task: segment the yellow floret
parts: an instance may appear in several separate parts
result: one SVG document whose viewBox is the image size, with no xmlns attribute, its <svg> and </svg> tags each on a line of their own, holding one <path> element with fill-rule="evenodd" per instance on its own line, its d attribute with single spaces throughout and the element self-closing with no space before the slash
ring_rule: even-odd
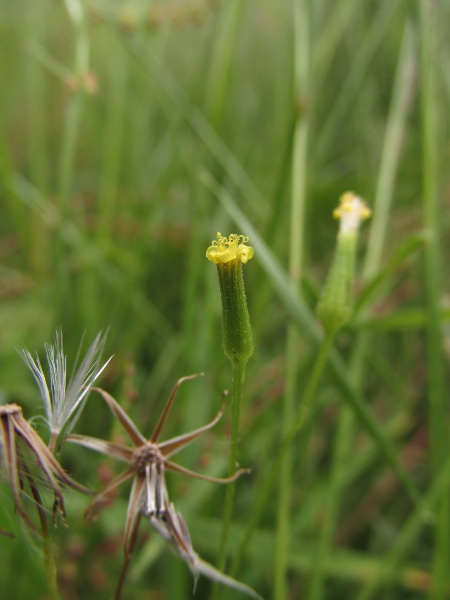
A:
<svg viewBox="0 0 450 600">
<path fill-rule="evenodd" d="M 252 247 L 245 245 L 249 240 L 248 236 L 234 234 L 230 234 L 228 238 L 223 236 L 218 231 L 217 236 L 217 240 L 212 241 L 212 245 L 206 250 L 206 258 L 216 264 L 222 263 L 223 264 L 235 259 L 239 260 L 245 264 L 253 257 L 254 251 Z"/>
<path fill-rule="evenodd" d="M 341 220 L 341 231 L 344 232 L 356 231 L 359 227 L 362 221 L 363 221 L 371 216 L 371 211 L 360 197 L 352 192 L 345 192 L 340 198 L 340 205 L 333 212 L 333 217 Z"/>
</svg>

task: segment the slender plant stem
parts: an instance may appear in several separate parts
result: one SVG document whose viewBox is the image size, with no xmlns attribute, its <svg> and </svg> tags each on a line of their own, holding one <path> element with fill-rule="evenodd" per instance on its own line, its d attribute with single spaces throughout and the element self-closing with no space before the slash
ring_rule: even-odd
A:
<svg viewBox="0 0 450 600">
<path fill-rule="evenodd" d="M 30 178 L 32 182 L 44 195 L 48 195 L 50 178 L 50 163 L 48 147 L 48 90 L 46 82 L 44 69 L 35 63 L 27 61 L 26 80 L 28 88 L 27 97 L 33 100 L 27 108 L 27 112 L 29 120 L 30 133 L 27 139 L 30 164 Z M 30 253 L 31 265 L 38 280 L 43 281 L 48 270 L 49 244 L 48 229 L 44 229 L 38 219 L 29 219 L 30 231 Z M 27 40 L 45 44 L 49 25 L 49 6 L 44 7 L 43 3 L 33 3 L 29 8 L 29 18 L 25 21 L 28 25 Z"/>
<path fill-rule="evenodd" d="M 274 567 L 274 598 L 281 600 L 287 598 L 287 589 L 286 576 L 288 564 L 289 545 L 290 537 L 289 533 L 291 504 L 292 460 L 292 446 L 286 450 L 280 465 L 279 476 L 277 511 L 277 526 L 275 542 Z M 288 433 L 294 414 L 294 403 L 296 395 L 296 388 L 299 359 L 297 348 L 299 340 L 299 336 L 295 326 L 289 325 L 287 333 L 286 351 L 287 355 L 286 364 L 286 387 L 283 400 L 282 432 L 283 436 Z"/>
<path fill-rule="evenodd" d="M 326 335 L 319 349 L 303 399 L 298 411 L 293 425 L 281 448 L 284 449 L 285 444 L 292 441 L 303 427 L 310 411 L 312 403 L 317 391 L 328 357 L 335 336 L 333 332 Z"/>
<path fill-rule="evenodd" d="M 296 106 L 299 106 L 294 131 L 292 161 L 291 205 L 290 218 L 291 227 L 290 242 L 289 270 L 292 288 L 298 292 L 301 273 L 303 265 L 307 175 L 307 164 L 309 113 L 299 109 L 307 104 L 309 69 L 309 3 L 305 0 L 297 0 L 293 6 L 294 38 L 294 89 Z M 292 447 L 286 450 L 280 465 L 277 511 L 277 527 L 275 545 L 274 572 L 274 599 L 284 600 L 288 597 L 287 580 L 291 500 L 292 458 Z M 282 436 L 288 435 L 295 412 L 294 405 L 297 394 L 297 378 L 299 367 L 299 357 L 297 349 L 300 335 L 294 323 L 290 322 L 287 332 L 286 349 L 286 388 L 283 401 L 283 413 Z"/>
<path fill-rule="evenodd" d="M 439 241 L 440 219 L 438 204 L 438 113 L 436 99 L 435 68 L 436 57 L 435 46 L 435 32 L 438 25 L 434 3 L 427 0 L 421 0 L 419 4 L 420 24 L 421 106 L 422 141 L 423 213 L 425 227 L 429 235 L 429 241 L 425 250 L 425 282 L 427 313 L 427 323 L 426 330 L 427 338 L 426 355 L 430 437 L 430 460 L 432 473 L 436 477 L 449 451 L 448 438 L 449 434 L 444 369 L 443 345 L 440 314 L 441 272 L 440 245 Z M 433 566 L 434 582 L 429 597 L 435 600 L 443 600 L 448 597 L 450 549 L 450 495 L 446 493 L 437 508 L 439 525 L 435 531 Z"/>
<path fill-rule="evenodd" d="M 34 499 L 36 508 L 41 526 L 42 534 L 42 544 L 44 559 L 44 566 L 48 588 L 49 595 L 51 600 L 60 600 L 60 596 L 57 581 L 57 571 L 52 543 L 48 524 L 45 512 L 43 508 L 40 494 L 34 480 L 26 466 L 23 466 L 27 478 L 30 485 L 31 492 Z"/>
<path fill-rule="evenodd" d="M 416 54 L 415 41 L 411 24 L 407 20 L 404 26 L 403 37 L 400 49 L 387 124 L 384 138 L 373 208 L 373 217 L 371 222 L 367 247 L 367 253 L 364 263 L 362 278 L 366 281 L 375 276 L 380 269 L 386 237 L 389 231 L 391 207 L 395 189 L 395 183 L 404 140 L 406 123 L 415 87 L 416 63 Z"/>
<path fill-rule="evenodd" d="M 49 594 L 51 600 L 60 600 L 60 596 L 57 583 L 57 572 L 53 548 L 47 526 L 47 532 L 43 536 L 43 543 L 44 563 Z"/>
<path fill-rule="evenodd" d="M 240 410 L 245 374 L 245 363 L 239 362 L 233 363 L 231 410 L 232 408 L 231 426 L 231 432 L 230 449 L 228 461 L 228 468 L 230 476 L 236 472 L 237 459 L 237 454 L 239 438 L 239 432 Z M 227 543 L 233 508 L 235 487 L 235 483 L 233 482 L 227 485 L 224 514 L 222 524 L 222 530 L 218 560 L 219 569 L 224 571 Z"/>
<path fill-rule="evenodd" d="M 421 47 L 422 135 L 423 207 L 424 223 L 430 235 L 425 254 L 425 283 L 427 295 L 427 308 L 428 312 L 427 329 L 428 340 L 427 351 L 428 380 L 430 409 L 431 443 L 431 463 L 433 471 L 437 470 L 448 447 L 445 428 L 446 420 L 446 405 L 443 394 L 443 379 L 440 324 L 439 310 L 438 306 L 440 277 L 439 233 L 439 218 L 437 198 L 437 153 L 436 138 L 437 116 L 436 111 L 433 66 L 434 57 L 433 50 L 433 31 L 436 25 L 435 21 L 431 14 L 432 3 L 427 0 L 422 0 L 420 4 L 421 28 Z"/>
<path fill-rule="evenodd" d="M 230 0 L 220 6 L 213 44 L 206 94 L 206 113 L 211 124 L 219 131 L 223 116 L 225 103 L 227 98 L 227 93 L 232 62 L 232 56 L 236 49 L 236 37 L 240 20 L 241 13 L 244 3 L 240 0 Z"/>
<path fill-rule="evenodd" d="M 232 404 L 231 442 L 229 460 L 228 462 L 230 475 L 235 473 L 237 465 L 237 456 L 239 437 L 239 426 L 241 402 L 244 382 L 245 378 L 245 365 L 238 363 L 233 365 Z"/>
<path fill-rule="evenodd" d="M 81 118 L 84 93 L 81 84 L 81 77 L 88 71 L 89 61 L 89 45 L 86 19 L 83 2 L 79 0 L 66 0 L 66 7 L 75 31 L 74 83 L 76 87 L 69 101 L 65 119 L 61 149 L 59 171 L 59 235 L 57 239 L 55 256 L 59 287 L 58 309 L 64 313 L 64 304 L 68 283 L 64 260 L 65 255 L 63 237 L 63 231 L 69 215 L 70 198 L 74 174 L 77 143 Z"/>
</svg>

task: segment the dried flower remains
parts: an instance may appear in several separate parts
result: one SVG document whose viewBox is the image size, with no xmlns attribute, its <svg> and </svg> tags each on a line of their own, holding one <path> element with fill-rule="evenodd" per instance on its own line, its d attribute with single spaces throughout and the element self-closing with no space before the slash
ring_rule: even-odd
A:
<svg viewBox="0 0 450 600">
<path fill-rule="evenodd" d="M 202 574 L 223 584 L 239 590 L 256 599 L 262 599 L 259 595 L 247 586 L 225 575 L 199 558 L 193 549 L 187 527 L 183 519 L 169 500 L 165 480 L 165 471 L 168 470 L 202 480 L 218 483 L 229 483 L 248 470 L 240 469 L 233 476 L 222 479 L 210 477 L 192 471 L 172 462 L 170 458 L 177 452 L 214 426 L 223 414 L 226 393 L 223 394 L 221 408 L 215 418 L 208 424 L 193 431 L 162 442 L 158 441 L 164 425 L 167 419 L 179 386 L 184 382 L 200 376 L 193 375 L 179 379 L 173 389 L 150 438 L 146 439 L 110 394 L 99 388 L 92 389 L 101 394 L 109 408 L 122 425 L 133 443 L 132 447 L 82 435 L 71 434 L 66 439 L 119 460 L 127 464 L 127 468 L 110 482 L 106 487 L 91 503 L 86 512 L 87 518 L 94 518 L 99 508 L 105 505 L 111 492 L 119 485 L 129 479 L 133 479 L 128 505 L 124 535 L 124 563 L 114 598 L 119 600 L 129 561 L 136 541 L 140 520 L 143 516 L 168 541 L 190 568 L 195 578 Z"/>
<path fill-rule="evenodd" d="M 6 474 L 14 503 L 15 510 L 33 532 L 38 533 L 29 515 L 23 507 L 22 494 L 27 483 L 28 485 L 41 517 L 43 509 L 39 487 L 36 477 L 31 471 L 30 463 L 25 460 L 24 451 L 29 450 L 34 457 L 41 477 L 51 489 L 54 495 L 53 514 L 53 519 L 56 523 L 58 511 L 64 522 L 65 514 L 64 502 L 60 482 L 80 492 L 91 494 L 91 492 L 68 476 L 42 439 L 26 419 L 24 418 L 21 407 L 15 404 L 0 405 L 0 451 L 1 465 Z"/>
</svg>

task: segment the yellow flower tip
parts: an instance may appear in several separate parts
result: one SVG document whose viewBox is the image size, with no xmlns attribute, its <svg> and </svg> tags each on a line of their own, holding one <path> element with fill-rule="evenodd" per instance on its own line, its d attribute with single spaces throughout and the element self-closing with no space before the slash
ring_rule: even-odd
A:
<svg viewBox="0 0 450 600">
<path fill-rule="evenodd" d="M 345 192 L 340 198 L 340 204 L 333 212 L 333 218 L 341 220 L 340 231 L 343 232 L 354 232 L 358 230 L 361 223 L 372 215 L 371 211 L 360 197 L 352 192 Z"/>
<path fill-rule="evenodd" d="M 245 264 L 254 256 L 254 249 L 246 244 L 249 240 L 248 236 L 234 234 L 230 234 L 228 238 L 223 236 L 218 231 L 217 236 L 217 240 L 213 240 L 211 245 L 206 252 L 206 258 L 215 264 L 226 263 L 232 260 L 237 259 Z"/>
</svg>

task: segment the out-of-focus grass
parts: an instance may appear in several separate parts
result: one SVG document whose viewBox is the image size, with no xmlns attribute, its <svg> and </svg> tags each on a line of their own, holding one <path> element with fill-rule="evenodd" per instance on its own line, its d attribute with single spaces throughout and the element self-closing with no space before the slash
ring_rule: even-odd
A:
<svg viewBox="0 0 450 600">
<path fill-rule="evenodd" d="M 208 376 L 181 389 L 166 435 L 178 434 L 203 424 L 217 411 L 222 389 L 230 386 L 230 370 L 221 350 L 219 294 L 215 271 L 203 255 L 218 231 L 252 234 L 256 255 L 244 273 L 256 347 L 249 365 L 241 426 L 240 465 L 253 467 L 252 475 L 238 480 L 228 566 L 240 578 L 267 598 L 370 598 L 446 598 L 450 592 L 449 558 L 448 387 L 448 285 L 443 267 L 448 259 L 448 155 L 449 45 L 445 29 L 450 13 L 447 3 L 339 0 L 273 2 L 269 0 L 112 2 L 0 1 L 0 78 L 0 201 L 0 389 L 2 402 L 19 402 L 28 418 L 37 413 L 37 392 L 15 350 L 22 345 L 39 351 L 61 324 L 68 355 L 74 358 L 84 332 L 88 341 L 101 329 L 109 329 L 107 352 L 115 355 L 102 383 L 149 433 L 176 378 L 203 370 Z M 322 334 L 313 311 L 332 256 L 336 226 L 330 216 L 340 194 L 348 188 L 362 194 L 374 210 L 372 223 L 364 226 L 360 250 L 357 318 L 339 335 L 305 428 L 293 443 L 281 478 L 270 477 L 291 418 L 299 409 Z M 121 537 L 126 505 L 126 490 L 93 526 L 82 521 L 86 500 L 69 494 L 68 527 L 55 530 L 63 598 L 110 598 L 121 561 Z M 6 485 L 1 486 L 0 528 L 15 532 L 16 540 L 0 537 L 0 590 L 11 599 L 45 598 L 45 582 L 36 545 L 15 522 Z M 193 584 L 186 568 L 144 526 L 124 598 L 184 598 L 191 594 Z M 191 528 L 194 547 L 214 565 L 217 559 L 224 491 L 211 484 L 184 480 L 175 475 L 169 479 L 171 497 Z M 226 473 L 228 413 L 221 424 L 181 456 L 186 466 L 218 476 Z M 95 488 L 116 468 L 82 448 L 65 448 L 61 460 L 74 476 Z M 77 430 L 102 437 L 115 433 L 110 417 L 95 397 L 91 397 Z M 208 598 L 210 584 L 201 580 L 197 597 Z"/>
</svg>

